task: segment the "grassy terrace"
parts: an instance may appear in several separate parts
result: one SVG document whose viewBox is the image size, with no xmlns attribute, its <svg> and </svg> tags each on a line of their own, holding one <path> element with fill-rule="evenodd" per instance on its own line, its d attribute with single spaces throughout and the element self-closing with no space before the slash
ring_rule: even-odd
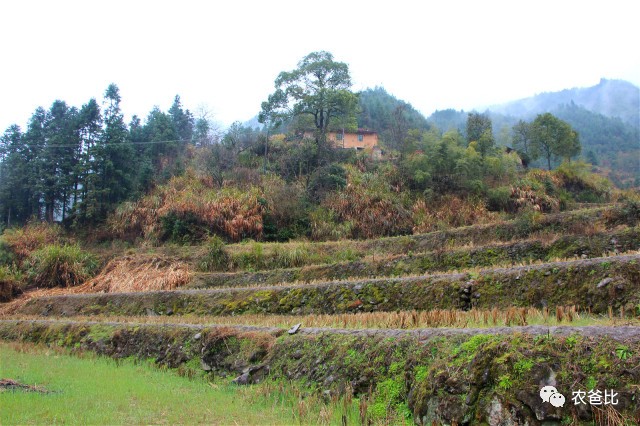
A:
<svg viewBox="0 0 640 426">
<path fill-rule="evenodd" d="M 640 250 L 640 228 L 634 228 L 584 235 L 574 235 L 559 237 L 547 236 L 543 239 L 533 239 L 508 243 L 461 247 L 455 249 L 426 252 L 405 252 L 409 254 L 390 256 L 371 256 L 362 260 L 322 265 L 314 265 L 284 269 L 275 269 L 253 272 L 217 273 L 196 273 L 186 287 L 193 288 L 235 287 L 262 284 L 268 285 L 287 282 L 311 282 L 321 280 L 337 280 L 349 278 L 398 276 L 415 275 L 438 271 L 462 270 L 477 267 L 503 266 L 529 263 L 537 261 L 550 261 L 575 257 L 598 257 L 613 253 Z"/>
<path fill-rule="evenodd" d="M 536 418 L 540 410 L 539 383 L 553 377 L 562 393 L 577 388 L 616 388 L 624 402 L 615 415 L 631 423 L 637 413 L 640 343 L 640 228 L 635 221 L 618 222 L 614 209 L 590 209 L 411 236 L 362 241 L 268 244 L 254 242 L 213 248 L 172 246 L 130 251 L 93 281 L 74 288 L 41 290 L 18 300 L 0 315 L 0 340 L 13 343 L 0 343 L 0 374 L 55 391 L 50 394 L 0 393 L 2 424 L 45 422 L 83 423 L 198 422 L 217 423 L 412 424 L 416 418 L 426 423 L 491 423 L 491 419 Z M 603 418 L 596 411 L 584 413 L 574 410 L 545 412 L 541 417 L 571 424 Z M 158 387 L 176 389 L 182 400 L 192 401 L 173 411 L 165 408 L 174 405 Z M 100 383 L 66 378 L 86 368 L 94 369 Z M 100 358 L 68 359 L 68 351 L 81 354 L 96 353 L 117 359 L 116 363 Z M 244 389 L 229 386 L 233 377 L 260 384 Z M 58 394 L 63 393 L 79 410 L 61 410 Z M 212 264 L 232 271 L 225 273 L 192 271 Z M 45 353 L 19 341 L 47 344 Z M 295 336 L 285 332 L 297 322 L 303 325 Z M 172 369 L 171 374 L 148 368 L 149 364 Z M 92 390 L 114 388 L 112 396 Z M 102 402 L 94 409 L 89 406 L 91 400 Z M 73 364 L 80 361 L 90 363 L 88 367 Z"/>
<path fill-rule="evenodd" d="M 348 240 L 320 242 L 259 243 L 253 242 L 226 245 L 224 248 L 228 257 L 227 261 L 219 265 L 218 269 L 251 270 L 283 268 L 361 260 L 378 257 L 380 258 L 414 252 L 423 252 L 447 249 L 468 245 L 485 245 L 489 243 L 508 242 L 540 235 L 555 238 L 553 234 L 563 235 L 599 232 L 612 228 L 619 213 L 616 207 L 604 207 L 588 208 L 554 214 L 526 216 L 512 220 L 489 224 L 468 226 L 423 234 L 365 240 Z M 199 269 L 205 266 L 202 261 L 207 255 L 207 248 L 203 246 L 168 246 L 143 250 L 147 252 L 173 256 L 187 261 Z"/>
<path fill-rule="evenodd" d="M 603 258 L 556 262 L 530 266 L 488 269 L 475 273 L 430 275 L 419 277 L 355 280 L 304 285 L 207 290 L 186 290 L 126 293 L 79 294 L 36 298 L 28 301 L 17 313 L 56 316 L 83 315 L 130 315 L 187 314 L 206 315 L 269 314 L 330 314 L 356 312 L 451 309 L 528 307 L 576 305 L 597 314 L 606 314 L 610 308 L 632 312 L 640 302 L 640 254 L 630 254 Z"/>
</svg>

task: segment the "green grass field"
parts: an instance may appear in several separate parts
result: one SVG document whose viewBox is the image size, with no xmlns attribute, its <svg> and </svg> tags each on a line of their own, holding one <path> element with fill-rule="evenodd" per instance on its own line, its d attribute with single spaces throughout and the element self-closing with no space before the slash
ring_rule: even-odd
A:
<svg viewBox="0 0 640 426">
<path fill-rule="evenodd" d="M 32 345 L 0 343 L 0 379 L 13 379 L 21 383 L 45 388 L 50 393 L 0 390 L 0 424 L 229 424 L 341 424 L 343 414 L 350 424 L 360 423 L 357 400 L 341 401 L 326 404 L 312 396 L 305 396 L 302 387 L 277 385 L 272 382 L 246 387 L 239 387 L 230 383 L 230 379 L 209 382 L 202 378 L 189 379 L 178 375 L 173 371 L 165 371 L 147 364 L 137 364 L 130 360 L 119 362 L 108 358 L 94 357 L 89 354 L 83 357 L 70 356 L 61 351 Z"/>
</svg>

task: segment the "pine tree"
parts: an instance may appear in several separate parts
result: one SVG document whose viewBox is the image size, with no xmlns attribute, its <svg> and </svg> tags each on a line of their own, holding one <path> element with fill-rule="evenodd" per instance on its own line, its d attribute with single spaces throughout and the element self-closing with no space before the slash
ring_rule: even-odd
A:
<svg viewBox="0 0 640 426">
<path fill-rule="evenodd" d="M 118 87 L 114 84 L 110 84 L 105 93 L 104 129 L 97 154 L 99 164 L 97 168 L 100 176 L 99 188 L 102 202 L 99 211 L 99 216 L 102 218 L 119 203 L 130 196 L 134 187 L 135 169 L 134 150 L 130 140 L 127 127 L 124 121 L 120 106 L 121 99 Z"/>
</svg>

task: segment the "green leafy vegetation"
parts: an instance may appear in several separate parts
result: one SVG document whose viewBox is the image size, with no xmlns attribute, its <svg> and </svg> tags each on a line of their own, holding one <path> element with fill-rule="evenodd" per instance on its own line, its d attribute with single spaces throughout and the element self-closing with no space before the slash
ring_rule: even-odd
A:
<svg viewBox="0 0 640 426">
<path fill-rule="evenodd" d="M 77 286 L 93 276 L 98 266 L 97 261 L 93 255 L 84 251 L 77 245 L 48 245 L 34 252 L 29 258 L 27 268 L 29 275 L 29 279 L 36 287 L 66 287 Z"/>
</svg>

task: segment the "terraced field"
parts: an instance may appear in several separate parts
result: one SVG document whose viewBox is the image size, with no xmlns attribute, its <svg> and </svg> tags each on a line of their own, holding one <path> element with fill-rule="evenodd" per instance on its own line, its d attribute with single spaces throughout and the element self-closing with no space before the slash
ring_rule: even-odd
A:
<svg viewBox="0 0 640 426">
<path fill-rule="evenodd" d="M 636 220 L 620 220 L 611 206 L 538 217 L 534 223 L 519 220 L 404 237 L 322 243 L 238 244 L 213 252 L 205 247 L 168 247 L 123 255 L 156 265 L 154 279 L 168 271 L 159 258 L 180 262 L 189 273 L 178 288 L 138 284 L 135 289 L 167 288 L 163 290 L 118 292 L 102 285 L 116 268 L 115 263 L 93 282 L 76 289 L 34 292 L 1 307 L 0 334 L 1 339 L 42 342 L 119 357 L 153 358 L 159 364 L 228 377 L 241 385 L 276 378 L 308 381 L 326 396 L 351 392 L 371 402 L 361 418 L 363 422 L 384 423 L 390 411 L 408 413 L 417 424 L 538 424 L 545 421 L 571 424 L 614 421 L 640 422 L 640 229 Z M 572 391 L 616 390 L 618 405 L 576 405 L 571 402 Z M 538 397 L 541 386 L 554 386 L 568 398 L 564 407 L 556 407 Z"/>
</svg>

